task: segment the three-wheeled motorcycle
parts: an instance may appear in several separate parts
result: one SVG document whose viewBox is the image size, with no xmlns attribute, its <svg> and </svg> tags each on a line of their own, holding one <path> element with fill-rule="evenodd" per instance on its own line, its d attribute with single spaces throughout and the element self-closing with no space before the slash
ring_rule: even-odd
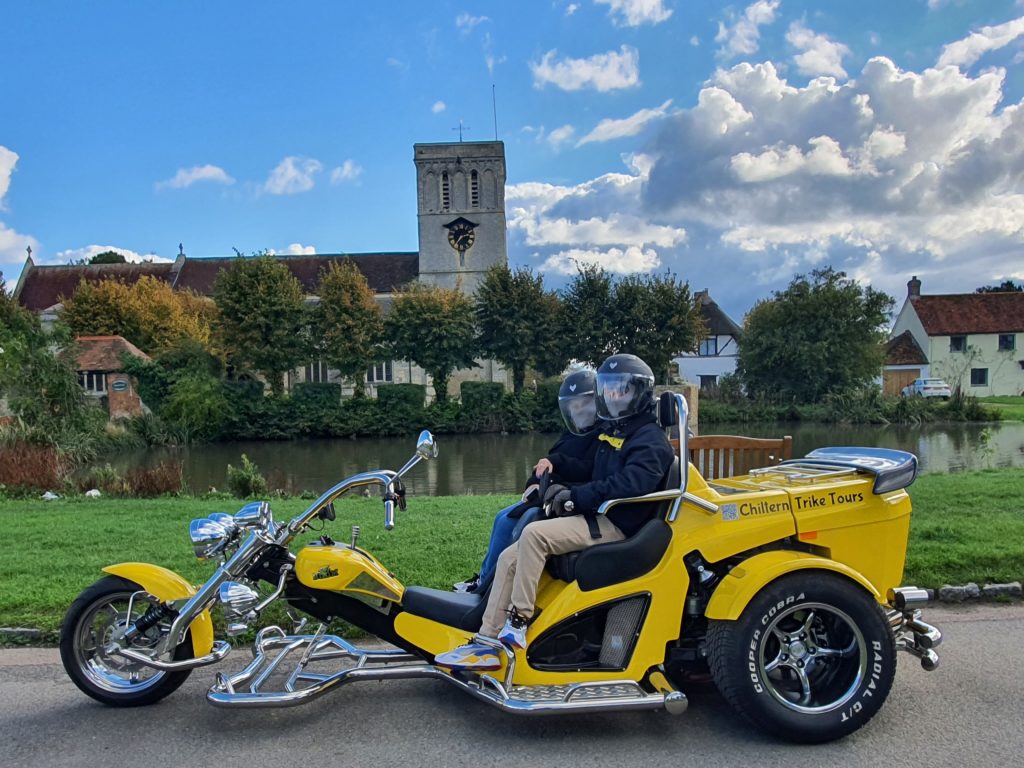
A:
<svg viewBox="0 0 1024 768">
<path fill-rule="evenodd" d="M 631 538 L 552 558 L 542 579 L 526 649 L 512 651 L 493 638 L 477 636 L 488 592 L 459 593 L 405 585 L 356 540 L 340 544 L 325 536 L 293 553 L 288 546 L 314 522 L 335 520 L 334 499 L 353 489 L 380 485 L 387 530 L 406 501 L 401 478 L 421 460 L 435 458 L 438 449 L 430 432 L 421 433 L 415 455 L 400 469 L 363 472 L 334 485 L 292 521 L 278 524 L 264 501 L 247 505 L 234 515 L 218 514 L 191 522 L 190 533 L 197 557 L 222 560 L 212 577 L 198 587 L 157 564 L 125 563 L 104 568 L 106 576 L 82 592 L 69 609 L 61 630 L 60 649 L 65 669 L 81 691 L 110 706 L 153 704 L 178 688 L 193 669 L 222 661 L 232 646 L 215 638 L 210 609 L 222 609 L 228 636 L 258 627 L 261 612 L 275 600 L 286 600 L 294 627 L 266 626 L 256 632 L 252 662 L 235 674 L 218 673 L 206 698 L 221 708 L 295 706 L 355 680 L 438 678 L 508 713 L 527 714 L 652 709 L 681 713 L 687 709 L 687 688 L 710 676 L 727 700 L 754 723 L 775 736 L 804 743 L 837 739 L 864 725 L 882 706 L 893 682 L 898 650 L 916 656 L 925 670 L 936 669 L 941 633 L 920 617 L 927 591 L 901 586 L 911 507 L 906 489 L 916 477 L 917 461 L 909 452 L 864 448 L 828 448 L 744 475 L 707 482 L 687 460 L 687 402 L 668 392 L 657 403 L 659 423 L 677 435 L 678 456 L 661 489 L 644 497 L 608 500 L 598 514 L 621 504 L 660 502 L 660 510 Z M 475 637 L 494 647 L 504 662 L 495 672 L 454 671 L 433 664 L 435 656 Z M 342 619 L 391 644 L 360 647 L 324 629 L 334 619 Z M 309 634 L 299 613 L 316 619 L 319 627 Z"/>
</svg>

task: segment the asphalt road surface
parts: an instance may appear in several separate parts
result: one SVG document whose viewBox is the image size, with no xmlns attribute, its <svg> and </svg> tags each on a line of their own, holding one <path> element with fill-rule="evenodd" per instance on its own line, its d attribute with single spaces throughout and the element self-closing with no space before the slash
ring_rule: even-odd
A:
<svg viewBox="0 0 1024 768">
<path fill-rule="evenodd" d="M 66 677 L 55 649 L 0 650 L 0 766 L 136 766 L 143 768 L 170 766 L 318 766 L 393 768 L 397 766 L 463 766 L 595 768 L 606 766 L 780 766 L 786 768 L 999 767 L 1024 765 L 1024 605 L 960 608 L 929 608 L 924 617 L 944 630 L 940 670 L 926 674 L 914 658 L 902 653 L 896 683 L 884 708 L 866 727 L 840 742 L 817 746 L 795 746 L 779 742 L 753 729 L 722 700 L 713 687 L 690 692 L 690 709 L 682 716 L 653 712 L 523 718 L 507 715 L 440 681 L 422 680 L 356 683 L 342 688 L 304 706 L 277 710 L 227 711 L 207 705 L 204 695 L 214 673 L 198 669 L 178 692 L 153 707 L 125 710 L 105 708 L 80 693 Z M 234 671 L 249 657 L 236 650 L 221 666 Z"/>
</svg>

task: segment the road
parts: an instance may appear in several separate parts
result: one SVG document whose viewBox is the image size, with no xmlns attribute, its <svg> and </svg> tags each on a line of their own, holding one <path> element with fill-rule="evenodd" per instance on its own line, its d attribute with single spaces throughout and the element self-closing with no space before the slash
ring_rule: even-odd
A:
<svg viewBox="0 0 1024 768">
<path fill-rule="evenodd" d="M 1024 760 L 1024 667 L 1021 646 L 1024 635 L 1024 605 L 927 609 L 926 618 L 944 630 L 939 671 L 925 674 L 913 658 L 903 653 L 892 694 L 880 713 L 867 726 L 841 742 L 813 747 L 785 745 L 761 734 L 732 712 L 713 688 L 691 692 L 690 710 L 680 717 L 658 712 L 515 718 L 476 701 L 443 682 L 424 680 L 361 683 L 343 688 L 303 707 L 275 710 L 226 711 L 209 706 L 203 698 L 213 673 L 199 669 L 174 695 L 149 709 L 119 710 L 102 707 L 80 693 L 66 677 L 54 649 L 0 650 L 0 765 L 10 768 L 25 766 L 244 766 L 248 768 L 287 765 L 393 768 L 397 766 L 462 766 L 600 768 L 607 766 L 749 766 L 873 768 L 954 766 L 968 768 L 1021 765 Z M 237 669 L 249 655 L 236 652 L 224 664 Z"/>
</svg>

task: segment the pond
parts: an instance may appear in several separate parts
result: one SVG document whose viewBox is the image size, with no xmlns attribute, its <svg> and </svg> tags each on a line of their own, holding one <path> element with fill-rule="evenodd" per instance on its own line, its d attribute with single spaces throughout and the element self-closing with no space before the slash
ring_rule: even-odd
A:
<svg viewBox="0 0 1024 768">
<path fill-rule="evenodd" d="M 295 494 L 307 489 L 318 493 L 347 476 L 370 469 L 400 467 L 414 450 L 415 434 L 405 438 L 380 438 L 216 443 L 178 448 L 156 448 L 119 455 L 110 461 L 119 470 L 137 466 L 150 466 L 169 458 L 182 461 L 187 484 L 194 492 L 226 488 L 227 464 L 238 465 L 243 452 L 256 463 L 273 488 L 284 488 Z M 830 445 L 857 445 L 895 448 L 910 451 L 918 455 L 922 471 L 959 471 L 992 467 L 1024 467 L 1024 423 L 1011 422 L 991 425 L 851 426 L 800 423 L 778 424 L 719 424 L 703 431 L 707 434 L 741 434 L 758 437 L 775 437 L 790 433 L 794 439 L 794 457 L 802 456 L 815 448 Z M 512 493 L 520 490 L 533 465 L 556 439 L 556 435 L 534 434 L 519 435 L 438 435 L 439 458 L 413 470 L 407 480 L 411 493 L 438 495 Z"/>
</svg>

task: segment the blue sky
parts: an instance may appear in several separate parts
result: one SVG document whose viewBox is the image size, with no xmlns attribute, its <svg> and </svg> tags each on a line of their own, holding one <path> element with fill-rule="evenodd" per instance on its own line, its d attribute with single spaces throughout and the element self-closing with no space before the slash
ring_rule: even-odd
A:
<svg viewBox="0 0 1024 768">
<path fill-rule="evenodd" d="M 37 263 L 62 263 L 111 247 L 139 257 L 173 258 L 181 241 L 190 257 L 271 249 L 278 252 L 363 252 L 417 249 L 412 143 L 455 140 L 462 119 L 468 140 L 494 139 L 491 86 L 496 87 L 498 136 L 507 144 L 509 261 L 542 271 L 551 285 L 563 285 L 577 262 L 595 262 L 619 272 L 670 270 L 713 295 L 738 321 L 757 299 L 787 284 L 791 276 L 829 263 L 902 299 L 911 273 L 922 277 L 924 293 L 970 291 L 980 284 L 1024 276 L 1024 8 L 1023 0 L 901 0 L 818 3 L 776 0 L 729 4 L 676 0 L 543 0 L 539 2 L 281 2 L 76 3 L 39 1 L 5 7 L 0 33 L 0 270 L 13 286 L 30 244 Z"/>
</svg>

